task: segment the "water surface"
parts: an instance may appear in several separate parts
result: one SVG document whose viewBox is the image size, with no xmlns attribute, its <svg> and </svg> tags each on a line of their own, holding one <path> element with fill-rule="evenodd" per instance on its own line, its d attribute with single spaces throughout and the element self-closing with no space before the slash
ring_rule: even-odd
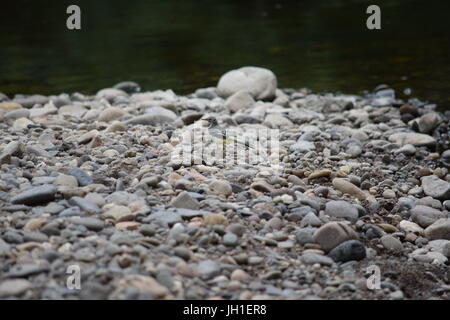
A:
<svg viewBox="0 0 450 320">
<path fill-rule="evenodd" d="M 382 11 L 382 30 L 370 31 L 365 27 L 366 9 L 373 1 L 354 0 L 306 1 L 207 0 L 185 1 L 163 0 L 136 0 L 120 1 L 104 0 L 86 1 L 17 0 L 3 2 L 0 6 L 0 91 L 8 94 L 27 93 L 55 94 L 65 92 L 94 93 L 98 90 L 124 80 L 138 81 L 145 90 L 170 88 L 180 94 L 189 93 L 200 87 L 214 86 L 222 73 L 247 64 L 268 67 L 278 75 L 279 87 L 307 87 L 319 92 L 360 93 L 364 90 L 371 90 L 378 84 L 385 83 L 395 88 L 401 98 L 408 98 L 401 93 L 407 88 L 412 88 L 412 96 L 437 103 L 441 109 L 450 109 L 450 24 L 448 20 L 450 1 L 432 0 L 427 1 L 411 0 L 379 1 Z M 66 29 L 66 6 L 77 3 L 82 9 L 82 31 L 70 31 Z"/>
</svg>

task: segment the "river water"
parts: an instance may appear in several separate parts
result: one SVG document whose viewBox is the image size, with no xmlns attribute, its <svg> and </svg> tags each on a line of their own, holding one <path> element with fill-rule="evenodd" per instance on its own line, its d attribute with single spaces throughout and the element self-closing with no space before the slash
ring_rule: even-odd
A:
<svg viewBox="0 0 450 320">
<path fill-rule="evenodd" d="M 187 94 L 201 87 L 214 86 L 225 71 L 246 65 L 266 66 L 277 74 L 280 87 L 308 87 L 317 92 L 338 92 L 359 94 L 383 83 L 395 88 L 400 98 L 414 97 L 436 103 L 441 110 L 450 110 L 450 1 L 434 0 L 397 0 L 379 2 L 382 12 L 382 30 L 371 31 L 366 28 L 366 9 L 373 1 L 354 0 L 306 1 L 207 0 L 185 1 L 159 0 L 97 0 L 93 1 L 16 0 L 1 2 L 0 8 L 0 91 L 8 94 L 25 93 L 55 94 L 65 92 L 94 93 L 98 90 L 124 80 L 138 81 L 144 90 L 171 89 L 180 94 Z M 71 4 L 79 5 L 82 12 L 82 31 L 69 31 L 66 27 L 66 8 Z M 408 87 L 412 91 L 409 97 L 402 92 Z"/>
</svg>

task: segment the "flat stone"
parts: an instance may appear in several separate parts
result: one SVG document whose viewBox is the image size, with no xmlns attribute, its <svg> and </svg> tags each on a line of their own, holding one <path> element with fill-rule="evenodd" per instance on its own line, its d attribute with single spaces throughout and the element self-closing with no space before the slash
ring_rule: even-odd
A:
<svg viewBox="0 0 450 320">
<path fill-rule="evenodd" d="M 399 251 L 403 250 L 403 245 L 400 240 L 390 235 L 386 235 L 380 238 L 381 243 L 386 249 L 395 251 Z"/>
<path fill-rule="evenodd" d="M 325 213 L 331 217 L 340 218 L 342 218 L 348 220 L 352 222 L 356 222 L 359 215 L 358 210 L 355 206 L 345 201 L 339 200 L 337 201 L 331 201 L 327 202 L 325 209 Z"/>
<path fill-rule="evenodd" d="M 353 196 L 360 200 L 366 200 L 368 196 L 367 195 L 367 194 L 358 187 L 353 184 L 347 180 L 346 180 L 342 178 L 334 178 L 332 182 L 334 187 L 338 190 L 342 192 Z"/>
<path fill-rule="evenodd" d="M 441 179 L 434 175 L 430 176 L 426 176 L 421 178 L 422 186 L 425 194 L 432 197 L 436 199 L 445 200 L 450 200 L 450 183 Z"/>
<path fill-rule="evenodd" d="M 357 239 L 357 235 L 353 229 L 347 225 L 343 223 L 339 222 L 329 222 L 320 228 L 314 233 L 313 238 L 316 243 L 320 244 L 323 250 L 327 252 L 346 240 Z"/>
<path fill-rule="evenodd" d="M 184 191 L 183 191 L 171 201 L 170 205 L 173 207 L 178 208 L 182 208 L 194 210 L 198 210 L 200 207 L 198 200 L 191 196 L 188 192 Z"/>
<path fill-rule="evenodd" d="M 301 257 L 302 262 L 308 265 L 312 265 L 317 263 L 322 265 L 329 266 L 333 265 L 334 261 L 329 257 L 315 253 L 311 253 L 307 252 L 309 253 L 304 253 Z"/>
<path fill-rule="evenodd" d="M 0 283 L 0 297 L 6 297 L 19 296 L 32 288 L 32 285 L 30 281 L 23 279 L 15 279 L 11 280 L 6 280 Z"/>
<path fill-rule="evenodd" d="M 426 228 L 425 231 L 425 237 L 429 239 L 430 240 L 434 240 L 441 239 L 450 240 L 450 219 L 439 219 L 431 225 Z"/>
<path fill-rule="evenodd" d="M 121 118 L 127 114 L 127 112 L 121 108 L 117 107 L 109 107 L 104 110 L 100 113 L 98 117 L 98 121 L 105 122 L 111 122 L 115 120 L 117 120 Z"/>
<path fill-rule="evenodd" d="M 220 264 L 215 261 L 211 260 L 207 260 L 200 262 L 197 266 L 197 270 L 201 278 L 207 280 L 217 276 L 221 274 L 221 268 Z"/>
<path fill-rule="evenodd" d="M 63 186 L 75 188 L 78 187 L 78 181 L 75 177 L 71 175 L 59 174 L 56 178 L 53 183 L 54 186 Z"/>
<path fill-rule="evenodd" d="M 78 218 L 72 218 L 72 220 L 71 221 L 76 224 L 85 226 L 87 228 L 93 231 L 99 231 L 103 230 L 104 226 L 105 226 L 103 221 L 96 218 L 80 218 L 76 217 Z"/>
<path fill-rule="evenodd" d="M 393 134 L 389 137 L 389 141 L 390 141 L 399 145 L 402 146 L 409 144 L 416 146 L 432 146 L 436 144 L 436 140 L 432 137 L 428 135 L 424 134 L 409 132 L 403 132 L 401 133 L 397 133 Z"/>
<path fill-rule="evenodd" d="M 11 203 L 16 204 L 21 204 L 28 205 L 32 206 L 46 203 L 54 200 L 56 193 L 56 188 L 52 185 L 42 185 L 44 186 L 35 187 L 25 191 L 11 198 Z"/>
<path fill-rule="evenodd" d="M 100 208 L 93 202 L 87 199 L 79 197 L 72 197 L 69 201 L 70 204 L 78 206 L 81 209 L 85 212 L 91 215 L 100 213 Z"/>
<path fill-rule="evenodd" d="M 412 209 L 410 211 L 411 215 L 411 219 L 422 227 L 425 228 L 432 224 L 439 219 L 444 218 L 445 214 L 442 212 L 436 209 L 427 206 L 417 205 Z"/>
</svg>

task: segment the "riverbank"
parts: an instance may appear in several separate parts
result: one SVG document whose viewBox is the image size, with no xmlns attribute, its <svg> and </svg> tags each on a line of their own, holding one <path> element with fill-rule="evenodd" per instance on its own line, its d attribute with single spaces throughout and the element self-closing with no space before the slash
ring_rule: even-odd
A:
<svg viewBox="0 0 450 320">
<path fill-rule="evenodd" d="M 77 93 L 54 96 L 18 96 L 12 99 L 0 94 L 0 258 L 0 297 L 36 299 L 135 299 L 140 298 L 175 299 L 385 299 L 448 298 L 450 290 L 449 258 L 450 254 L 450 186 L 449 113 L 435 112 L 435 106 L 413 99 L 408 102 L 396 99 L 393 89 L 382 86 L 365 96 L 313 93 L 306 89 L 277 89 L 277 77 L 267 69 L 248 68 L 233 71 L 222 76 L 216 88 L 204 88 L 184 97 L 170 91 L 141 92 L 137 84 L 129 82 L 99 91 L 95 97 Z M 174 154 L 185 130 L 202 126 L 206 117 L 215 117 L 223 130 L 278 130 L 278 146 L 269 149 L 261 162 L 208 164 L 205 158 L 196 163 L 178 162 Z M 80 267 L 80 290 L 67 288 L 68 268 L 75 265 Z M 380 280 L 370 273 L 374 266 L 380 270 Z"/>
</svg>

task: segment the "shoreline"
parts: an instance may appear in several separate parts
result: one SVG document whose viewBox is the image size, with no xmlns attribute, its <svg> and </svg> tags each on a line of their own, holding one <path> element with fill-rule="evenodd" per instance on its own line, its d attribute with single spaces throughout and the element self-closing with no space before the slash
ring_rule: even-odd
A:
<svg viewBox="0 0 450 320">
<path fill-rule="evenodd" d="M 306 89 L 278 89 L 276 76 L 268 69 L 247 67 L 225 73 L 215 87 L 198 89 L 194 94 L 179 97 L 172 90 L 141 92 L 138 84 L 128 81 L 100 91 L 93 97 L 76 93 L 47 97 L 38 95 L 10 100 L 0 95 L 0 252 L 5 267 L 0 272 L 0 298 L 53 299 L 76 298 L 83 299 L 205 299 L 219 297 L 225 299 L 449 299 L 450 217 L 450 111 L 436 113 L 435 106 L 412 98 L 409 103 L 395 98 L 395 91 L 382 85 L 364 96 L 324 94 L 318 95 Z M 261 162 L 217 165 L 177 163 L 173 157 L 174 150 L 181 145 L 183 130 L 200 125 L 207 116 L 214 116 L 222 129 L 270 129 L 279 131 L 279 144 L 268 151 Z M 65 269 L 78 264 L 82 275 L 81 290 L 67 291 Z M 380 268 L 380 289 L 369 289 L 367 273 L 371 265 Z M 281 165 L 276 168 L 270 165 L 276 156 Z M 426 271 L 434 277 L 424 278 Z"/>
</svg>

